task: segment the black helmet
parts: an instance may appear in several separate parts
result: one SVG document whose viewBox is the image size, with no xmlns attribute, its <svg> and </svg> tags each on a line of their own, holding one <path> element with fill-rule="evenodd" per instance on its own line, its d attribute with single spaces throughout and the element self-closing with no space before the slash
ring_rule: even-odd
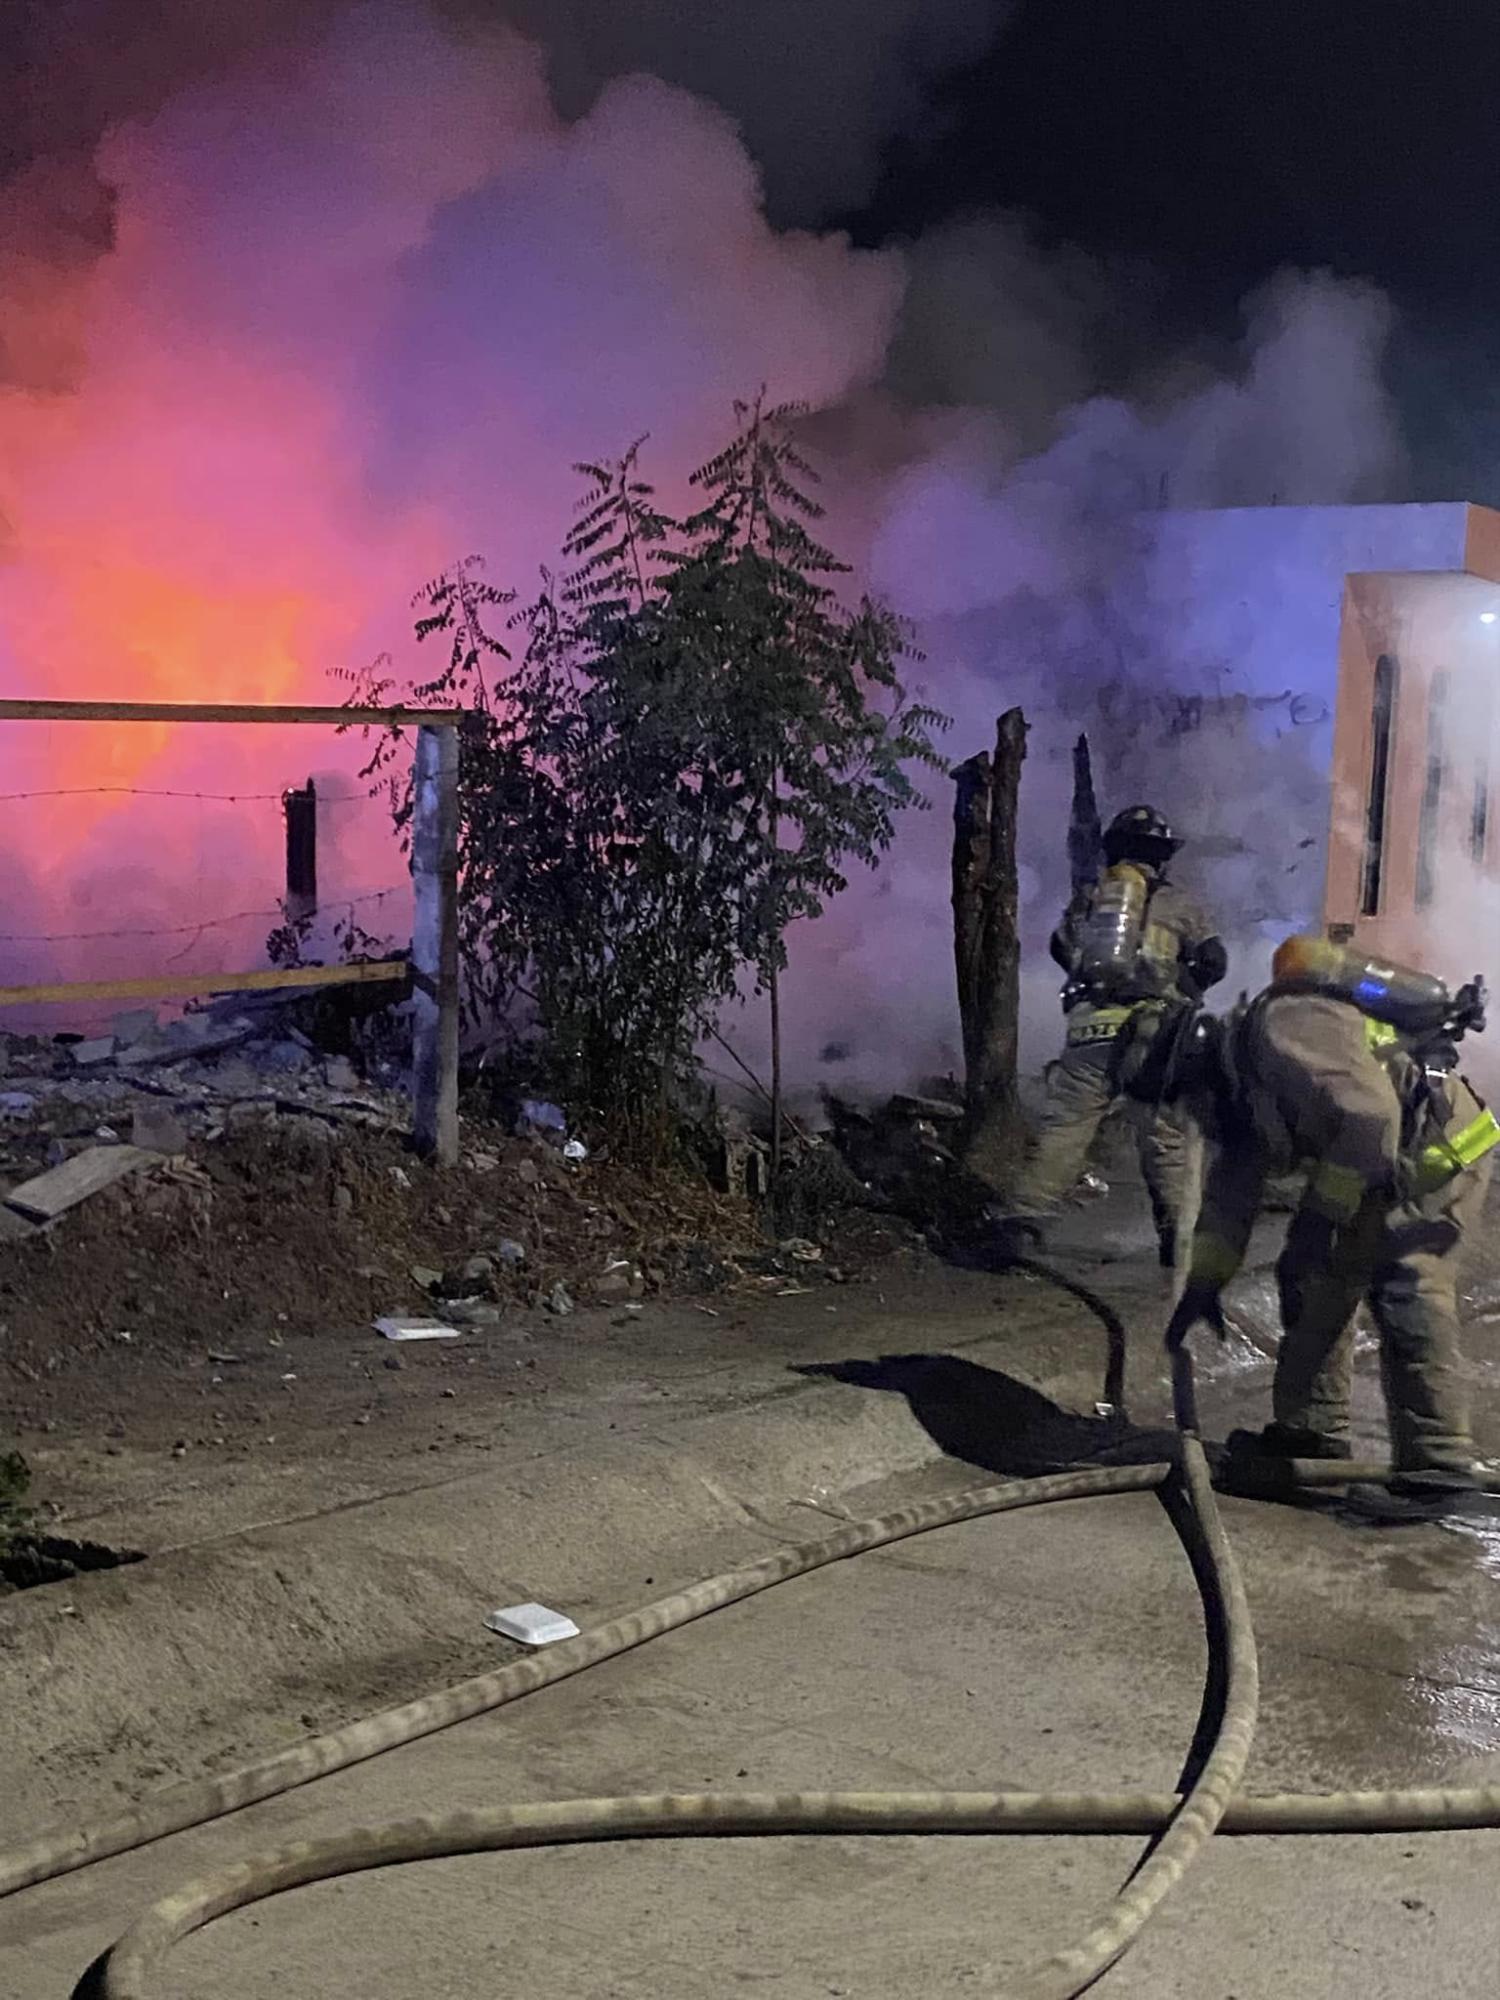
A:
<svg viewBox="0 0 1500 2000">
<path fill-rule="evenodd" d="M 1150 805 L 1136 805 L 1121 811 L 1111 820 L 1102 837 L 1106 860 L 1112 865 L 1121 861 L 1136 861 L 1159 866 L 1164 865 L 1183 845 L 1163 815 Z"/>
</svg>

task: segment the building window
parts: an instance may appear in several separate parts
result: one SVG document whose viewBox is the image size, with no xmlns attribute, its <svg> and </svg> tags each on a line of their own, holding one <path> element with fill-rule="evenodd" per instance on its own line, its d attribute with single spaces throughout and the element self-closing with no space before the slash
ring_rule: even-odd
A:
<svg viewBox="0 0 1500 2000">
<path fill-rule="evenodd" d="M 1387 654 L 1377 660 L 1374 675 L 1372 706 L 1372 750 L 1367 808 L 1365 848 L 1360 911 L 1365 916 L 1378 915 L 1382 888 L 1391 750 L 1397 683 L 1397 663 Z"/>
<path fill-rule="evenodd" d="M 1424 908 L 1431 903 L 1435 891 L 1443 788 L 1446 772 L 1446 707 L 1449 677 L 1444 670 L 1433 674 L 1428 701 L 1426 768 L 1419 820 L 1416 873 L 1416 904 Z"/>
</svg>

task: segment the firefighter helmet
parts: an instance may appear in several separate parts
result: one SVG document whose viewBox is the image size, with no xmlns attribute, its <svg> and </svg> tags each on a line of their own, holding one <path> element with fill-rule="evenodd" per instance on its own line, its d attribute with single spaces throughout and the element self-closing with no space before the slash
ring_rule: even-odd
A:
<svg viewBox="0 0 1500 2000">
<path fill-rule="evenodd" d="M 1163 815 L 1150 805 L 1136 805 L 1117 813 L 1104 831 L 1103 843 L 1106 859 L 1112 865 L 1121 861 L 1135 861 L 1161 866 L 1183 845 Z"/>
</svg>

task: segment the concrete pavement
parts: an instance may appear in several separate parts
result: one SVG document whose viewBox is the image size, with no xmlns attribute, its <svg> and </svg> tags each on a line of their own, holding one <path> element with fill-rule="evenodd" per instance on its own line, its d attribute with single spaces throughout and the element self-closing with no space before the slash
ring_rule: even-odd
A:
<svg viewBox="0 0 1500 2000">
<path fill-rule="evenodd" d="M 216 1459 L 208 1492 L 174 1490 L 68 1516 L 69 1532 L 109 1535 L 150 1551 L 148 1562 L 0 1600 L 0 1845 L 63 1817 L 75 1822 L 147 1787 L 228 1763 L 494 1665 L 495 1643 L 481 1622 L 492 1605 L 549 1595 L 601 1614 L 634 1606 L 645 1568 L 689 1578 L 702 1572 L 689 1552 L 726 1539 L 760 1506 L 909 1469 L 963 1443 L 964 1382 L 944 1398 L 942 1382 L 881 1370 L 889 1394 L 874 1395 L 815 1371 L 937 1348 L 977 1356 L 1087 1412 L 1101 1391 L 1106 1343 L 1094 1309 L 1038 1278 L 946 1271 L 929 1260 L 903 1282 L 827 1288 L 748 1311 L 737 1325 L 688 1307 L 655 1307 L 642 1327 L 580 1314 L 552 1338 L 558 1388 L 465 1449 L 436 1454 L 417 1400 L 407 1449 L 363 1467 L 305 1446 L 275 1469 Z M 1153 1377 L 1159 1363 L 1157 1286 L 1129 1268 L 1111 1288 L 1138 1330 L 1141 1368 Z M 381 1344 L 366 1332 L 327 1341 L 362 1360 Z M 398 1380 L 424 1378 L 452 1357 L 418 1353 Z M 477 1429 L 486 1421 L 482 1384 L 467 1407 Z M 446 1386 L 431 1406 L 440 1413 L 459 1406 Z"/>
<path fill-rule="evenodd" d="M 28 1893 L 0 1909 L 0 1990 L 20 2000 L 67 2000 L 84 1965 L 142 1904 L 195 1872 L 276 1844 L 366 1821 L 510 1800 L 639 1790 L 856 1786 L 1171 1787 L 1193 1727 L 1204 1655 L 1189 1572 L 1157 1501 L 1144 1497 L 1076 1503 L 947 1530 L 789 1585 L 507 1710 L 222 1823 Z M 765 1989 L 794 2000 L 906 2000 L 992 1991 L 997 1976 L 1080 1931 L 1131 1867 L 1139 1842 L 834 1839 L 682 1844 L 479 1857 L 349 1879 L 232 1918 L 182 1948 L 161 2000 L 445 1999 L 537 1990 L 565 2000 L 666 2000 Z M 1500 1537 L 1431 1529 L 1385 1533 L 1350 1528 L 1323 1513 L 1228 1503 L 1261 1633 L 1265 1689 L 1254 1789 L 1500 1780 L 1500 1662 L 1495 1647 Z M 1500 1834 L 1224 1842 L 1212 1849 L 1135 1952 L 1099 1986 L 1112 2000 L 1465 1999 L 1493 1991 L 1497 1940 L 1493 1884 Z M 974 1475 L 947 1463 L 845 1498 L 861 1514 Z M 780 1525 L 806 1536 L 816 1516 L 796 1508 Z"/>
<path fill-rule="evenodd" d="M 1091 1315 L 1046 1320 L 1050 1351 L 1017 1334 L 1034 1289 L 1009 1281 L 996 1334 L 994 1281 L 977 1280 L 967 1328 L 950 1312 L 826 1313 L 821 1300 L 747 1361 L 713 1415 L 690 1394 L 669 1429 L 643 1406 L 608 1446 L 477 1470 L 322 1514 L 166 1555 L 81 1591 L 101 1612 L 112 1589 L 136 1603 L 105 1757 L 77 1770 L 75 1811 L 98 1809 L 101 1779 L 132 1791 L 169 1734 L 179 1769 L 219 1768 L 245 1750 L 495 1662 L 498 1647 L 468 1633 L 479 1596 L 540 1592 L 591 1623 L 792 1536 L 816 1534 L 820 1516 L 799 1498 L 873 1513 L 922 1489 L 1118 1444 L 1088 1416 L 1103 1347 Z M 192 1874 L 280 1842 L 365 1821 L 509 1800 L 677 1787 L 1000 1785 L 1168 1789 L 1191 1733 L 1203 1661 L 1197 1607 L 1185 1564 L 1155 1500 L 1121 1498 L 956 1528 L 792 1585 L 506 1711 L 229 1820 L 0 1904 L 0 1995 L 66 2000 L 86 1963 L 147 1902 Z M 564 2000 L 704 1994 L 766 1985 L 791 1997 L 961 1995 L 1080 1931 L 1132 1864 L 1136 1842 L 857 1841 L 838 1838 L 482 1857 L 330 1885 L 235 1919 L 185 1948 L 162 2000 L 362 1992 L 365 2000 L 415 2000 L 545 1986 Z M 1255 1789 L 1500 1781 L 1500 1533 L 1355 1529 L 1326 1514 L 1230 1503 L 1262 1637 L 1266 1693 Z M 1500 1835 L 1223 1843 L 1103 1991 L 1146 2000 L 1488 1994 L 1497 1952 L 1491 1885 Z M 74 1644 L 76 1675 L 99 1677 L 101 1631 L 73 1639 L 70 1617 L 27 1672 L 27 1700 L 97 1743 L 97 1716 L 72 1724 L 59 1647 Z M 1266 1367 L 1245 1343 L 1214 1361 L 1203 1404 L 1211 1432 L 1264 1417 Z M 1137 1333 L 1159 1317 L 1157 1293 L 1121 1241 L 1123 1264 L 1094 1267 Z M 1494 1335 L 1478 1327 L 1468 1341 L 1484 1446 L 1494 1450 L 1500 1407 Z M 7 1756 L 14 1834 L 45 1818 L 37 1786 L 58 1776 Z M 1136 1342 L 1132 1408 L 1164 1412 L 1154 1341 Z M 157 1591 L 163 1669 L 143 1704 L 139 1666 Z M 1372 1456 L 1383 1443 L 1369 1353 L 1357 1411 Z M 185 1618 L 198 1621 L 198 1668 L 174 1674 Z M 11 1601 L 12 1620 L 55 1615 L 55 1598 Z M 1252 1273 L 1241 1302 L 1252 1328 L 1268 1287 Z M 787 1375 L 792 1359 L 835 1365 L 832 1381 Z M 878 1467 L 897 1482 L 831 1498 Z M 389 1629 L 396 1651 L 373 1657 L 368 1635 Z M 1044 1400 L 1067 1379 L 1073 1415 Z M 265 1628 L 271 1582 L 286 1622 Z M 1050 1360 L 1027 1384 L 1018 1360 Z"/>
</svg>

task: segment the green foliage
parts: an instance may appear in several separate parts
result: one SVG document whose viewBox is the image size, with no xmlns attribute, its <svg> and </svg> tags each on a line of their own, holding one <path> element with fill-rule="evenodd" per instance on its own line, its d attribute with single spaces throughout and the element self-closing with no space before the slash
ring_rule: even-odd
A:
<svg viewBox="0 0 1500 2000">
<path fill-rule="evenodd" d="M 842 567 L 812 536 L 811 471 L 793 441 L 797 409 L 738 405 L 736 435 L 693 479 L 703 505 L 680 522 L 663 513 L 633 445 L 620 461 L 578 466 L 586 488 L 556 576 L 547 573 L 529 606 L 486 582 L 478 559 L 466 559 L 419 594 L 417 640 L 447 639 L 447 664 L 408 692 L 416 700 L 460 705 L 461 938 L 467 1005 L 476 1021 L 529 1014 L 550 1083 L 609 1122 L 621 1142 L 650 1152 L 662 1144 L 671 1087 L 747 971 L 762 984 L 784 964 L 787 925 L 818 913 L 844 886 L 849 863 L 873 864 L 891 841 L 896 813 L 923 802 L 907 767 L 940 764 L 931 736 L 944 718 L 906 699 L 899 670 L 913 654 L 903 621 L 868 598 L 848 607 L 833 584 Z M 394 822 L 409 842 L 412 800 L 400 730 L 378 739 L 365 775 L 389 783 Z M 384 661 L 355 690 L 357 701 L 389 702 L 395 684 Z"/>
<path fill-rule="evenodd" d="M 290 915 L 283 904 L 283 922 L 266 935 L 265 951 L 270 964 L 278 969 L 289 970 L 322 965 L 327 961 L 313 954 L 314 933 L 322 920 L 322 913 Z M 394 955 L 389 941 L 370 932 L 358 922 L 351 906 L 342 917 L 335 920 L 331 933 L 331 944 L 338 964 L 368 963 Z"/>
<path fill-rule="evenodd" d="M 683 548 L 670 589 L 677 620 L 695 638 L 699 669 L 722 684 L 725 741 L 734 747 L 745 844 L 756 864 L 743 893 L 740 950 L 763 984 L 785 961 L 785 935 L 793 920 L 814 917 L 846 886 L 849 862 L 874 866 L 891 841 L 898 812 L 927 804 L 907 767 L 945 768 L 932 739 L 948 720 L 934 708 L 906 701 L 902 664 L 919 661 L 906 621 L 866 595 L 849 608 L 831 580 L 847 570 L 810 531 L 823 512 L 807 490 L 817 475 L 795 445 L 796 404 L 767 409 L 759 402 L 736 405 L 737 432 L 727 447 L 693 476 L 705 504 L 683 524 Z"/>
</svg>

